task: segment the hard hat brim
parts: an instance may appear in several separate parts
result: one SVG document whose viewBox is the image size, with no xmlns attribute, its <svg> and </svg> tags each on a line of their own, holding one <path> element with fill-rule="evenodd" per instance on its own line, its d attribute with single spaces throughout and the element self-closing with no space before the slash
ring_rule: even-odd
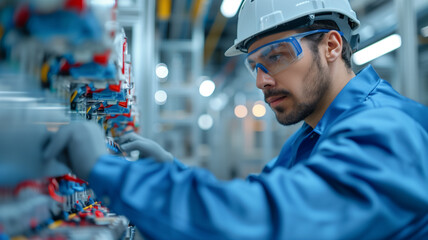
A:
<svg viewBox="0 0 428 240">
<path fill-rule="evenodd" d="M 237 45 L 239 45 L 239 43 L 237 44 L 235 44 L 228 49 L 226 51 L 224 55 L 227 57 L 231 57 L 243 54 L 245 53 L 238 49 L 237 50 Z"/>
</svg>

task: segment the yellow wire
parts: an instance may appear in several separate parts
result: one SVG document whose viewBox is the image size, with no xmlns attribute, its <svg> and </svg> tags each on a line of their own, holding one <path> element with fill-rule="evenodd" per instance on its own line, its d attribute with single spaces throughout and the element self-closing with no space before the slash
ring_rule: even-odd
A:
<svg viewBox="0 0 428 240">
<path fill-rule="evenodd" d="M 23 236 L 15 236 L 17 237 L 12 237 L 11 240 L 27 240 L 29 239 Z"/>
<path fill-rule="evenodd" d="M 63 222 L 63 220 L 58 220 L 52 223 L 47 227 L 50 229 L 54 229 L 60 226 Z"/>
<path fill-rule="evenodd" d="M 76 216 L 76 215 L 74 212 L 72 215 L 71 213 L 68 217 L 68 220 L 70 220 Z"/>
<path fill-rule="evenodd" d="M 171 0 L 157 0 L 158 5 L 157 12 L 158 19 L 163 20 L 167 20 L 170 18 L 171 14 L 171 4 L 172 6 Z"/>
<path fill-rule="evenodd" d="M 77 94 L 77 90 L 75 90 L 72 95 L 70 99 L 70 103 L 74 101 L 74 97 L 75 98 Z"/>
<path fill-rule="evenodd" d="M 49 64 L 47 62 L 43 64 L 41 70 L 41 79 L 43 83 L 46 83 L 48 79 L 49 68 L 50 68 Z"/>
<path fill-rule="evenodd" d="M 191 11 L 191 18 L 192 22 L 195 22 L 198 17 L 199 17 L 201 13 L 206 0 L 195 0 Z"/>
</svg>

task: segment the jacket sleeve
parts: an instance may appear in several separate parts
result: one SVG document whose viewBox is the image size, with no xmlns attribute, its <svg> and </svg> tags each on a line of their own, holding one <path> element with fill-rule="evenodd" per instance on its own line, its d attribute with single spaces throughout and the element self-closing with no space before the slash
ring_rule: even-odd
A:
<svg viewBox="0 0 428 240">
<path fill-rule="evenodd" d="M 398 231 L 424 217 L 428 209 L 428 194 L 426 188 L 428 181 L 428 163 L 421 161 L 427 158 L 428 136 L 424 130 L 408 116 L 393 109 L 364 111 L 335 125 L 320 141 L 315 152 L 309 160 L 290 169 L 278 167 L 268 173 L 250 177 L 247 182 L 243 180 L 219 181 L 205 169 L 192 168 L 182 171 L 170 164 L 157 163 L 150 159 L 134 162 L 128 162 L 113 156 L 104 156 L 98 161 L 91 174 L 90 183 L 98 197 L 109 197 L 112 211 L 127 216 L 148 238 L 159 239 L 371 239 L 406 237 Z M 415 229 L 407 229 L 405 234 L 414 234 Z"/>
</svg>

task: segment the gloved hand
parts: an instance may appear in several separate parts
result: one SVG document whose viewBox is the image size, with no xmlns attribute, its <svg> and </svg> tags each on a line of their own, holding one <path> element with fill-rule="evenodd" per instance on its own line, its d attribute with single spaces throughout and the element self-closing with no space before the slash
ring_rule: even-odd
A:
<svg viewBox="0 0 428 240">
<path fill-rule="evenodd" d="M 59 161 L 63 162 L 81 179 L 87 180 L 94 165 L 101 155 L 107 154 L 107 150 L 103 131 L 97 124 L 90 122 L 76 122 L 61 127 L 50 139 L 44 152 L 44 158 L 48 160 L 56 159 Z"/>
<path fill-rule="evenodd" d="M 133 132 L 126 134 L 122 136 L 116 141 L 120 146 L 122 150 L 128 153 L 132 151 L 139 150 L 139 158 L 145 158 L 150 157 L 154 158 L 157 162 L 172 162 L 173 158 L 172 154 L 163 149 L 160 145 L 150 139 L 144 138 Z"/>
</svg>

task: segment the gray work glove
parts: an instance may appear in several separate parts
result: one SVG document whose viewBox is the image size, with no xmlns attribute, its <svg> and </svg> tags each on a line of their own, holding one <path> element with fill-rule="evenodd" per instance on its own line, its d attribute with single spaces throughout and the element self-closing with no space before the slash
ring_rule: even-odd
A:
<svg viewBox="0 0 428 240">
<path fill-rule="evenodd" d="M 144 138 L 133 132 L 126 134 L 122 136 L 116 141 L 120 146 L 121 149 L 129 154 L 132 151 L 139 151 L 139 158 L 145 158 L 150 157 L 154 158 L 157 162 L 172 162 L 173 158 L 172 154 L 163 149 L 160 145 L 150 139 Z"/>
<path fill-rule="evenodd" d="M 107 154 L 107 150 L 105 142 L 104 134 L 100 126 L 91 122 L 75 122 L 68 125 L 62 126 L 58 131 L 58 132 L 52 135 L 44 152 L 44 158 L 49 161 L 55 159 L 66 164 L 71 170 L 74 173 L 80 178 L 84 180 L 88 180 L 91 170 L 101 155 Z"/>
</svg>

